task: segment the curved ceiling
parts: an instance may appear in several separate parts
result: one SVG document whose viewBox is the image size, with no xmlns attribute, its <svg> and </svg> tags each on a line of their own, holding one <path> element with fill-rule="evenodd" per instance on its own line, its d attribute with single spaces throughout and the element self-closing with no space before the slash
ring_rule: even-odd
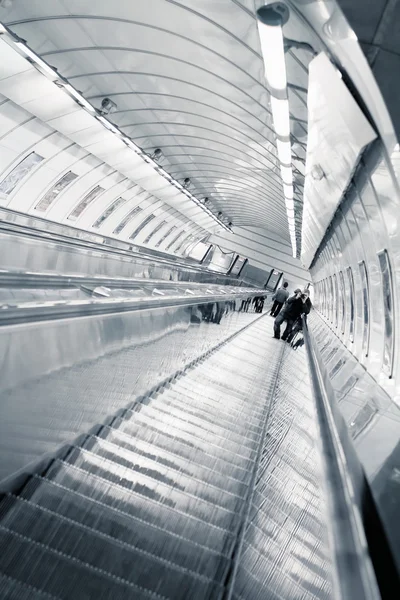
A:
<svg viewBox="0 0 400 600">
<path fill-rule="evenodd" d="M 147 152 L 161 147 L 163 154 L 161 165 L 179 181 L 190 176 L 190 189 L 198 198 L 209 196 L 215 209 L 228 217 L 235 226 L 259 227 L 271 231 L 287 242 L 289 237 L 283 193 L 277 162 L 272 124 L 255 15 L 256 9 L 265 2 L 250 0 L 225 0 L 202 2 L 195 0 L 97 1 L 73 0 L 19 0 L 1 14 L 1 20 L 47 62 L 53 66 L 98 108 L 105 97 L 111 98 L 117 105 L 116 111 L 108 117 Z M 307 123 L 307 67 L 312 55 L 304 50 L 292 49 L 286 53 L 293 142 L 293 162 L 295 181 L 295 200 L 300 204 L 302 199 Z M 309 43 L 311 33 L 294 10 L 284 32 L 286 37 Z M 310 40 L 318 49 L 318 39 Z"/>
</svg>

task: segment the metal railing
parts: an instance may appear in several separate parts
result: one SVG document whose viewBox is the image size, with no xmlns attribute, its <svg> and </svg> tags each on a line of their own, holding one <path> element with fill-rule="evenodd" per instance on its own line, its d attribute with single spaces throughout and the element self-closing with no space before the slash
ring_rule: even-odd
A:
<svg viewBox="0 0 400 600">
<path fill-rule="evenodd" d="M 317 349 L 303 317 L 303 332 L 309 367 L 318 426 L 328 514 L 327 519 L 331 550 L 334 594 L 334 599 L 347 600 L 377 600 L 382 598 L 377 580 L 377 575 L 371 558 L 362 515 L 362 508 L 359 503 L 359 499 L 362 494 L 357 488 L 362 485 L 367 485 L 350 440 L 345 438 L 347 430 L 342 428 L 338 421 L 341 417 L 335 412 L 333 388 L 331 388 Z"/>
</svg>

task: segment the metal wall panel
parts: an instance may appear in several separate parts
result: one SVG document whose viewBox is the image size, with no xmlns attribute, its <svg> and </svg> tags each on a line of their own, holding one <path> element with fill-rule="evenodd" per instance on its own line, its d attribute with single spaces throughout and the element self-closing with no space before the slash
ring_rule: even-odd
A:
<svg viewBox="0 0 400 600">
<path fill-rule="evenodd" d="M 398 216 L 400 208 L 400 195 L 396 172 L 393 168 L 397 157 L 396 151 L 391 160 L 383 146 L 379 144 L 367 154 L 335 218 L 312 268 L 313 281 L 319 282 L 327 277 L 332 277 L 337 280 L 337 291 L 335 283 L 332 307 L 341 323 L 343 306 L 340 282 L 343 278 L 345 289 L 345 307 L 349 312 L 350 302 L 350 284 L 354 286 L 354 335 L 355 343 L 351 343 L 350 324 L 347 314 L 343 335 L 340 327 L 335 330 L 344 343 L 365 366 L 373 377 L 377 378 L 392 397 L 400 398 L 400 370 L 398 362 L 399 319 L 399 253 Z M 327 262 L 324 257 L 326 250 L 330 252 L 331 260 Z M 353 285 L 347 274 L 350 268 L 353 279 Z"/>
</svg>

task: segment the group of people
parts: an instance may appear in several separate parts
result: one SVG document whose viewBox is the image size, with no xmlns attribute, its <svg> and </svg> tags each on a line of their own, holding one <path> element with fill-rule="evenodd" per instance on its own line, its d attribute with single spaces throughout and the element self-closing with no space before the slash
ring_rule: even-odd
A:
<svg viewBox="0 0 400 600">
<path fill-rule="evenodd" d="M 251 305 L 252 303 L 254 310 L 254 312 L 258 313 L 262 313 L 263 312 L 265 296 L 256 296 L 254 297 L 248 297 L 247 299 L 243 299 L 241 303 L 241 305 L 239 309 L 239 312 L 248 312 Z"/>
<path fill-rule="evenodd" d="M 301 290 L 300 288 L 295 289 L 293 296 L 289 297 L 288 284 L 286 281 L 281 288 L 277 290 L 272 299 L 273 301 L 270 314 L 275 317 L 274 326 L 274 338 L 281 339 L 290 343 L 298 332 L 302 330 L 302 315 L 308 315 L 312 307 L 308 289 Z M 286 327 L 281 337 L 281 325 L 286 321 Z"/>
</svg>

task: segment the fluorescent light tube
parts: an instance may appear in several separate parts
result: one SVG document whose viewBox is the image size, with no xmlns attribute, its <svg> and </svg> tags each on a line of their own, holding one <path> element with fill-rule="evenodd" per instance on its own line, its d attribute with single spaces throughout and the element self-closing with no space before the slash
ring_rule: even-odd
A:
<svg viewBox="0 0 400 600">
<path fill-rule="evenodd" d="M 287 210 L 294 210 L 294 201 L 291 199 L 289 199 L 285 198 L 285 203 Z"/>
<path fill-rule="evenodd" d="M 55 70 L 51 67 L 44 61 L 34 52 L 27 46 L 21 42 L 16 42 L 15 45 L 18 48 L 33 62 L 35 66 L 39 67 L 45 73 L 55 79 L 59 79 L 59 76 Z"/>
<path fill-rule="evenodd" d="M 293 181 L 293 177 L 292 168 L 281 165 L 280 168 L 281 175 L 283 183 L 287 185 L 292 185 Z"/>
<path fill-rule="evenodd" d="M 258 27 L 262 53 L 264 62 L 265 75 L 268 85 L 272 90 L 283 91 L 287 88 L 286 68 L 282 27 L 278 26 L 272 26 L 266 25 L 258 21 Z"/>
<path fill-rule="evenodd" d="M 284 184 L 283 187 L 285 198 L 289 199 L 293 199 L 293 186 Z"/>
<path fill-rule="evenodd" d="M 292 161 L 291 150 L 290 142 L 284 142 L 278 139 L 276 141 L 277 147 L 277 151 L 279 160 L 282 164 L 286 166 L 290 166 Z"/>
<path fill-rule="evenodd" d="M 95 112 L 95 108 L 72 86 L 69 84 L 65 84 L 64 88 L 68 93 L 74 97 L 74 99 L 78 101 L 83 107 L 92 112 Z"/>
<path fill-rule="evenodd" d="M 114 125 L 104 117 L 103 116 L 99 116 L 98 119 L 107 129 L 116 134 L 120 134 L 120 133 L 117 127 Z"/>
<path fill-rule="evenodd" d="M 275 132 L 277 136 L 284 137 L 289 137 L 290 135 L 289 105 L 288 100 L 284 99 L 278 99 L 271 95 L 270 103 L 271 101 L 271 109 L 272 113 Z"/>
</svg>

